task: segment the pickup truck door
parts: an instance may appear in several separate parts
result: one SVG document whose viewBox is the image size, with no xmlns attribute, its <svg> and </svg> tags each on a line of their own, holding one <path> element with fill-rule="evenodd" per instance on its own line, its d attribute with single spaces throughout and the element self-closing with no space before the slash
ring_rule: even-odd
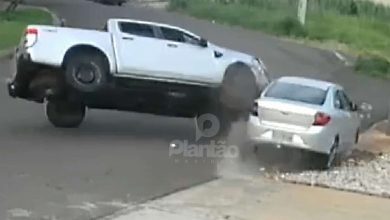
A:
<svg viewBox="0 0 390 220">
<path fill-rule="evenodd" d="M 118 22 L 118 29 L 114 35 L 114 46 L 116 51 L 116 55 L 118 68 L 118 76 L 132 76 L 149 77 L 151 73 L 159 71 L 158 65 L 154 65 L 160 60 L 160 54 L 155 52 L 161 45 L 156 38 L 155 29 L 153 26 L 146 24 L 134 22 Z"/>
<path fill-rule="evenodd" d="M 220 72 L 218 72 L 218 59 L 214 55 L 214 51 L 212 48 L 200 46 L 200 38 L 176 28 L 160 26 L 161 33 L 162 51 L 162 58 L 164 62 L 161 63 L 161 70 L 169 76 L 187 81 L 198 83 L 207 83 L 220 81 L 222 77 Z"/>
</svg>

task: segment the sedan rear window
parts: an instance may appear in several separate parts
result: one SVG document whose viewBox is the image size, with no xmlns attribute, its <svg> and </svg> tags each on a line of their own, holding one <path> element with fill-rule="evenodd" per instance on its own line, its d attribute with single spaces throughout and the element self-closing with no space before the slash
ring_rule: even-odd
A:
<svg viewBox="0 0 390 220">
<path fill-rule="evenodd" d="M 327 91 L 322 89 L 309 86 L 290 83 L 282 82 L 277 82 L 272 85 L 270 89 L 266 92 L 265 97 L 295 101 L 311 104 L 318 105 L 323 105 L 325 101 L 326 97 Z"/>
</svg>

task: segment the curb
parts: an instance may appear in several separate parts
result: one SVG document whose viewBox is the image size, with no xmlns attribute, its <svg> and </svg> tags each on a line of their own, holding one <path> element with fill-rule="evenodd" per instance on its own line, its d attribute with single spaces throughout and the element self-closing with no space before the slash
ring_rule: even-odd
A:
<svg viewBox="0 0 390 220">
<path fill-rule="evenodd" d="M 49 8 L 36 6 L 21 5 L 20 8 L 25 9 L 38 9 L 46 12 L 50 14 L 52 18 L 52 25 L 56 26 L 60 26 L 62 22 L 60 18 L 53 12 L 48 9 Z M 0 60 L 9 59 L 9 60 L 13 59 L 16 47 L 14 48 L 7 49 L 3 50 L 0 50 Z"/>
<path fill-rule="evenodd" d="M 363 195 L 380 198 L 389 199 L 390 199 L 390 194 L 385 192 L 384 193 L 380 193 L 364 192 L 359 190 L 342 188 L 343 187 L 338 187 L 330 186 L 326 184 L 322 183 L 315 183 L 313 184 L 308 182 L 304 182 L 293 180 L 282 180 L 284 183 L 297 185 L 301 185 L 311 187 L 316 187 L 326 189 L 335 190 L 343 192 L 355 193 L 358 194 Z"/>
<path fill-rule="evenodd" d="M 107 213 L 107 214 L 100 217 L 99 219 L 102 220 L 113 220 L 119 217 L 130 213 L 141 208 L 146 204 L 160 199 L 174 194 L 194 188 L 198 187 L 220 180 L 219 178 L 215 178 L 197 183 L 196 183 L 190 186 L 182 187 L 178 189 L 147 199 L 143 201 L 140 201 L 134 204 L 130 204 L 123 208 L 115 211 L 111 213 Z"/>
</svg>

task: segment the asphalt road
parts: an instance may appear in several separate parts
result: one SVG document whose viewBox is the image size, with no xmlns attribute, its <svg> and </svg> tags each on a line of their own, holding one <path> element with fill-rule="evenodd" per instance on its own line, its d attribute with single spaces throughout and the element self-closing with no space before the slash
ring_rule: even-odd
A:
<svg viewBox="0 0 390 220">
<path fill-rule="evenodd" d="M 86 121 L 81 128 L 71 130 L 55 129 L 45 120 L 43 106 L 9 98 L 3 88 L 0 92 L 0 219 L 6 219 L 6 215 L 29 215 L 33 218 L 43 216 L 58 216 L 63 219 L 84 219 L 109 214 L 123 203 L 134 203 L 143 201 L 215 178 L 215 167 L 213 163 L 203 160 L 186 162 L 182 160 L 177 161 L 169 157 L 169 143 L 173 140 L 194 140 L 194 127 L 191 120 L 170 118 L 139 114 L 110 111 L 90 111 Z M 388 101 L 387 95 L 390 90 L 389 83 L 354 74 L 350 68 L 346 67 L 331 53 L 278 40 L 263 34 L 206 22 L 176 14 L 131 6 L 117 7 L 104 6 L 81 0 L 25 0 L 29 4 L 48 7 L 66 20 L 70 26 L 90 28 L 99 28 L 103 26 L 106 19 L 112 17 L 125 17 L 165 22 L 188 28 L 221 45 L 257 55 L 263 58 L 275 77 L 283 75 L 296 75 L 307 76 L 341 83 L 359 101 L 366 101 L 375 106 L 371 119 L 364 121 L 365 126 L 386 116 Z M 13 71 L 8 62 L 0 61 L 1 78 L 7 78 Z M 89 213 L 84 210 L 93 211 Z"/>
</svg>

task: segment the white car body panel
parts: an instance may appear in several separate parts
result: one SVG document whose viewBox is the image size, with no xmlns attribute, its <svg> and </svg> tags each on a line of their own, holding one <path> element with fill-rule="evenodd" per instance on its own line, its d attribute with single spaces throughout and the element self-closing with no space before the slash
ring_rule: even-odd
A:
<svg viewBox="0 0 390 220">
<path fill-rule="evenodd" d="M 211 43 L 205 48 L 198 46 L 185 43 L 180 43 L 158 38 L 151 38 L 133 35 L 121 32 L 119 26 L 119 22 L 126 22 L 146 24 L 162 27 L 174 28 L 196 37 L 198 36 L 190 32 L 180 28 L 164 24 L 126 19 L 109 19 L 107 25 L 107 31 L 87 30 L 72 28 L 37 25 L 31 25 L 27 27 L 38 29 L 38 40 L 33 46 L 26 49 L 26 51 L 30 56 L 32 62 L 58 67 L 62 65 L 67 51 L 75 46 L 82 45 L 86 45 L 94 47 L 102 51 L 106 56 L 110 65 L 110 73 L 115 76 L 191 84 L 197 84 L 209 86 L 219 86 L 222 82 L 226 68 L 231 64 L 238 61 L 243 62 L 252 68 L 259 87 L 263 88 L 269 82 L 263 71 L 266 71 L 265 67 L 262 62 L 258 63 L 255 57 L 242 53 L 219 47 Z M 214 57 L 214 51 L 222 52 L 223 56 L 219 58 Z M 177 47 L 169 47 L 172 44 Z"/>
<path fill-rule="evenodd" d="M 31 55 L 31 61 L 38 63 L 45 64 L 57 67 L 61 66 L 67 51 L 74 46 L 81 45 L 89 45 L 100 49 L 107 57 L 110 63 L 110 72 L 116 72 L 116 61 L 110 33 L 101 31 L 59 27 L 36 25 L 31 25 L 27 28 L 34 28 L 38 29 L 38 40 L 33 46 L 26 49 L 26 51 Z"/>
</svg>

